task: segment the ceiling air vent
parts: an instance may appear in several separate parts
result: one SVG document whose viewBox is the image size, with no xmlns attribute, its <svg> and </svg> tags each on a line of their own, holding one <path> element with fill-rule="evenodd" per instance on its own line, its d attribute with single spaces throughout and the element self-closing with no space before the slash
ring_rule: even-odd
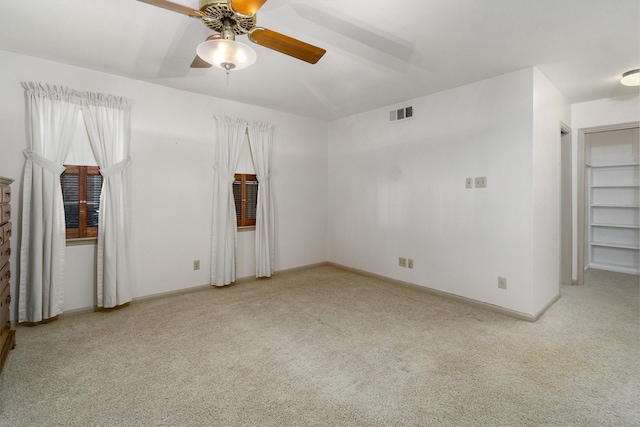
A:
<svg viewBox="0 0 640 427">
<path fill-rule="evenodd" d="M 402 108 L 389 111 L 389 122 L 391 123 L 408 119 L 413 118 L 413 108 L 414 107 L 411 106 Z"/>
</svg>

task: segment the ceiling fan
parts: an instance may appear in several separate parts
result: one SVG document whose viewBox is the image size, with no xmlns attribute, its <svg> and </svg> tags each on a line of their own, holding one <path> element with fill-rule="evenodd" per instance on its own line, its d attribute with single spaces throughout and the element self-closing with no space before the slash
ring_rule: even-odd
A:
<svg viewBox="0 0 640 427">
<path fill-rule="evenodd" d="M 277 32 L 256 25 L 256 13 L 267 0 L 200 0 L 200 8 L 196 9 L 166 0 L 138 0 L 138 1 L 183 14 L 202 21 L 204 25 L 216 32 L 199 45 L 196 50 L 197 54 L 190 68 L 207 68 L 214 66 L 226 70 L 227 74 L 234 69 L 240 69 L 252 65 L 256 58 L 255 52 L 247 46 L 234 40 L 236 35 L 247 35 L 249 40 L 257 44 L 312 64 L 316 63 L 327 52 L 325 50 Z"/>
</svg>

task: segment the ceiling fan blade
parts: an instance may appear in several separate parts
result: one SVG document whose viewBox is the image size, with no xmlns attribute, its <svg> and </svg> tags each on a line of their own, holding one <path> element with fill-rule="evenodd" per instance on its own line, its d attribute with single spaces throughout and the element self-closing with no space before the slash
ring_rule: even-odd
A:
<svg viewBox="0 0 640 427">
<path fill-rule="evenodd" d="M 187 15 L 191 17 L 197 18 L 201 18 L 204 14 L 200 10 L 185 6 L 166 0 L 138 0 L 138 1 L 169 10 Z"/>
<path fill-rule="evenodd" d="M 237 13 L 243 15 L 252 15 L 256 13 L 260 8 L 267 0 L 228 0 L 228 3 L 231 9 Z"/>
<path fill-rule="evenodd" d="M 326 50 L 301 41 L 262 27 L 254 27 L 248 35 L 250 40 L 257 44 L 285 54 L 312 64 L 317 63 L 320 58 L 326 53 Z"/>
<path fill-rule="evenodd" d="M 190 66 L 190 68 L 211 68 L 212 66 L 213 65 L 205 61 L 197 55 L 196 56 Z"/>
</svg>

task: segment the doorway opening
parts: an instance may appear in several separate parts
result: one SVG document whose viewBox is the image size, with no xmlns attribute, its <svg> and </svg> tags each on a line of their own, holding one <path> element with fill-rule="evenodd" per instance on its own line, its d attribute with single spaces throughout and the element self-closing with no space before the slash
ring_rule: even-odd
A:
<svg viewBox="0 0 640 427">
<path fill-rule="evenodd" d="M 570 128 L 561 123 L 560 135 L 560 156 L 561 160 L 560 171 L 561 176 L 560 181 L 560 254 L 560 283 L 564 285 L 573 284 L 572 276 L 573 264 L 573 237 L 572 190 L 572 149 Z"/>
<path fill-rule="evenodd" d="M 640 202 L 638 122 L 624 124 L 582 129 L 578 133 L 578 175 L 577 179 L 578 199 L 578 235 L 577 284 L 584 285 L 584 272 L 590 268 L 633 274 L 640 274 Z"/>
</svg>

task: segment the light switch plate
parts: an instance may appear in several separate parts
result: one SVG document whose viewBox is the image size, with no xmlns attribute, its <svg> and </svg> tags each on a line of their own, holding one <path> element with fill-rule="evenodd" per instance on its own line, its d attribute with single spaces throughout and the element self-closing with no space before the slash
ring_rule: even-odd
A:
<svg viewBox="0 0 640 427">
<path fill-rule="evenodd" d="M 485 177 L 476 177 L 475 180 L 475 187 L 478 188 L 486 188 L 487 186 L 487 178 Z"/>
</svg>

